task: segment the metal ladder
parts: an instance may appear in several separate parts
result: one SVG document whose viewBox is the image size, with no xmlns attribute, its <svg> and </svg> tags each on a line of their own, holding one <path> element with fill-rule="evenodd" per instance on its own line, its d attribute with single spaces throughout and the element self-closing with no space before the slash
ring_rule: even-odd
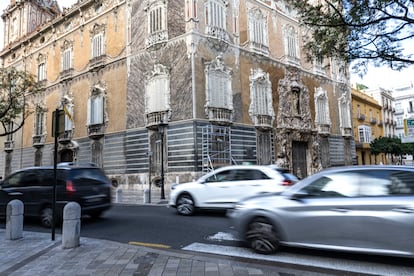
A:
<svg viewBox="0 0 414 276">
<path fill-rule="evenodd" d="M 227 126 L 207 125 L 202 128 L 202 169 L 203 173 L 207 173 L 215 169 L 217 167 L 238 163 L 234 159 L 231 154 L 231 129 Z"/>
</svg>

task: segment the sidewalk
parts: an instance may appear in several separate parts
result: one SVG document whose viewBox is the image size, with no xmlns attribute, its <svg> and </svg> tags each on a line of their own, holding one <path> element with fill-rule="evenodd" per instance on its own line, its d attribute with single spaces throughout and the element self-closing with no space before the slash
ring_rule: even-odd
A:
<svg viewBox="0 0 414 276">
<path fill-rule="evenodd" d="M 74 275 L 119 275 L 138 276 L 151 275 L 155 276 L 188 275 L 200 276 L 263 275 L 334 275 L 329 273 L 299 271 L 276 265 L 262 264 L 246 259 L 240 259 L 200 253 L 194 254 L 177 250 L 163 250 L 146 247 L 124 244 L 110 241 L 87 238 L 81 238 L 80 246 L 72 249 L 61 249 L 61 236 L 57 235 L 55 241 L 51 240 L 50 234 L 25 231 L 22 239 L 11 241 L 5 239 L 5 229 L 0 229 L 0 276 L 13 275 L 17 276 Z"/>
<path fill-rule="evenodd" d="M 317 275 L 333 275 L 333 273 L 309 272 L 289 269 L 283 262 L 277 267 L 275 263 L 265 262 L 261 263 L 255 260 L 204 253 L 169 249 L 162 249 L 132 245 L 110 241 L 82 237 L 82 230 L 81 233 L 80 246 L 72 249 L 62 249 L 61 235 L 55 235 L 55 241 L 51 241 L 51 233 L 43 233 L 24 231 L 22 239 L 10 241 L 5 239 L 5 229 L 0 229 L 0 276 L 56 276 L 65 275 L 72 276 L 77 275 L 82 276 L 103 275 L 114 276 L 118 275 L 133 276 L 218 276 L 285 275 L 293 276 L 306 275 L 312 276 Z M 113 203 L 118 204 L 167 204 L 169 191 L 165 193 L 166 199 L 161 199 L 159 190 L 153 190 L 151 194 L 151 203 L 145 203 L 143 190 L 122 189 L 122 193 L 117 195 L 114 188 Z"/>
<path fill-rule="evenodd" d="M 72 249 L 62 249 L 61 235 L 56 235 L 55 241 L 51 241 L 51 233 L 43 233 L 24 231 L 22 239 L 11 241 L 5 239 L 5 229 L 0 229 L 0 276 L 55 276 L 65 275 L 72 276 L 77 275 L 82 276 L 103 275 L 114 276 L 118 275 L 133 276 L 246 276 L 254 275 L 301 276 L 332 275 L 387 275 L 385 274 L 366 274 L 353 272 L 345 270 L 295 264 L 295 269 L 291 268 L 294 264 L 281 261 L 254 260 L 243 257 L 235 257 L 191 251 L 145 247 L 103 240 L 82 237 L 82 230 L 81 233 L 80 246 Z M 114 199 L 115 204 L 143 204 L 144 200 L 143 190 L 124 190 L 122 196 Z M 165 200 L 161 200 L 159 191 L 152 191 L 151 204 L 166 204 L 168 199 L 168 192 Z"/>
</svg>

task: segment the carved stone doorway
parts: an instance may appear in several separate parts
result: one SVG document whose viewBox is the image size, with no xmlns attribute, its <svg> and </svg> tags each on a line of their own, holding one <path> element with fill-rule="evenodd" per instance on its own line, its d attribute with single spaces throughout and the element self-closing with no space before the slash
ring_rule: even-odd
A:
<svg viewBox="0 0 414 276">
<path fill-rule="evenodd" d="M 292 141 L 292 173 L 296 175 L 297 177 L 301 179 L 305 178 L 308 174 L 307 173 L 307 142 L 296 141 Z"/>
</svg>

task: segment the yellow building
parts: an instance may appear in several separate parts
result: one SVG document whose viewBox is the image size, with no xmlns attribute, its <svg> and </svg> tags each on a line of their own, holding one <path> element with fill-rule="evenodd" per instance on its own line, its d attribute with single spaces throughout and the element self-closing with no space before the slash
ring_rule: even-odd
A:
<svg viewBox="0 0 414 276">
<path fill-rule="evenodd" d="M 364 93 L 353 88 L 351 92 L 352 98 L 352 117 L 357 159 L 357 163 L 361 165 L 378 164 L 385 163 L 385 158 L 383 154 L 376 156 L 371 154 L 370 143 L 376 138 L 383 136 L 383 128 L 382 107 L 375 99 Z"/>
<path fill-rule="evenodd" d="M 5 149 L 4 169 L 6 175 L 18 167 L 46 165 L 50 164 L 53 157 L 52 116 L 54 110 L 58 109 L 67 111 L 64 133 L 59 138 L 58 161 L 91 161 L 103 166 L 103 152 L 104 136 L 124 130 L 126 126 L 125 111 L 127 74 L 126 69 L 126 25 L 127 21 L 125 1 L 85 1 L 62 11 L 55 1 L 12 1 L 2 16 L 5 28 L 4 39 L 5 46 L 0 55 L 4 68 L 12 67 L 32 73 L 44 86 L 44 91 L 39 95 L 28 97 L 29 105 L 32 114 L 28 117 L 22 130 L 9 137 L 13 143 L 5 143 L 11 147 Z M 79 143 L 89 151 L 79 152 Z"/>
</svg>

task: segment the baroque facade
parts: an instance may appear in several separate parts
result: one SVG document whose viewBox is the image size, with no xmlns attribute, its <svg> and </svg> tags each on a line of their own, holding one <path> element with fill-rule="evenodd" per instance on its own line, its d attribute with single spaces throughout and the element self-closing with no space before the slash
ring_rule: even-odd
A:
<svg viewBox="0 0 414 276">
<path fill-rule="evenodd" d="M 34 144 L 36 117 L 29 121 L 20 135 L 23 141 L 8 152 L 4 150 L 1 155 L 3 175 L 5 167 L 19 168 L 18 159 L 24 160 L 21 165 L 34 165 L 35 160 L 48 165 L 52 141 L 48 128 L 51 123 L 51 111 L 65 103 L 73 117 L 68 123 L 70 132 L 59 144 L 60 160 L 92 161 L 103 167 L 109 175 L 125 185 L 144 184 L 166 176 L 166 184 L 190 180 L 209 170 L 228 164 L 275 164 L 287 168 L 300 177 L 305 177 L 323 168 L 357 163 L 352 128 L 350 87 L 345 65 L 334 60 L 308 62 L 301 48 L 306 31 L 301 28 L 294 12 L 281 1 L 260 0 L 105 0 L 99 1 L 83 0 L 39 26 L 35 32 L 29 33 L 15 41 L 6 40 L 6 46 L 1 53 L 5 67 L 20 65 L 39 76 L 40 64 L 46 59 L 46 91 L 36 99 L 46 113 L 46 130 L 43 148 L 48 153 L 36 158 L 38 148 Z M 12 17 L 13 7 L 26 4 L 33 5 L 39 1 L 26 1 L 11 4 L 2 19 L 7 23 Z"/>
</svg>

